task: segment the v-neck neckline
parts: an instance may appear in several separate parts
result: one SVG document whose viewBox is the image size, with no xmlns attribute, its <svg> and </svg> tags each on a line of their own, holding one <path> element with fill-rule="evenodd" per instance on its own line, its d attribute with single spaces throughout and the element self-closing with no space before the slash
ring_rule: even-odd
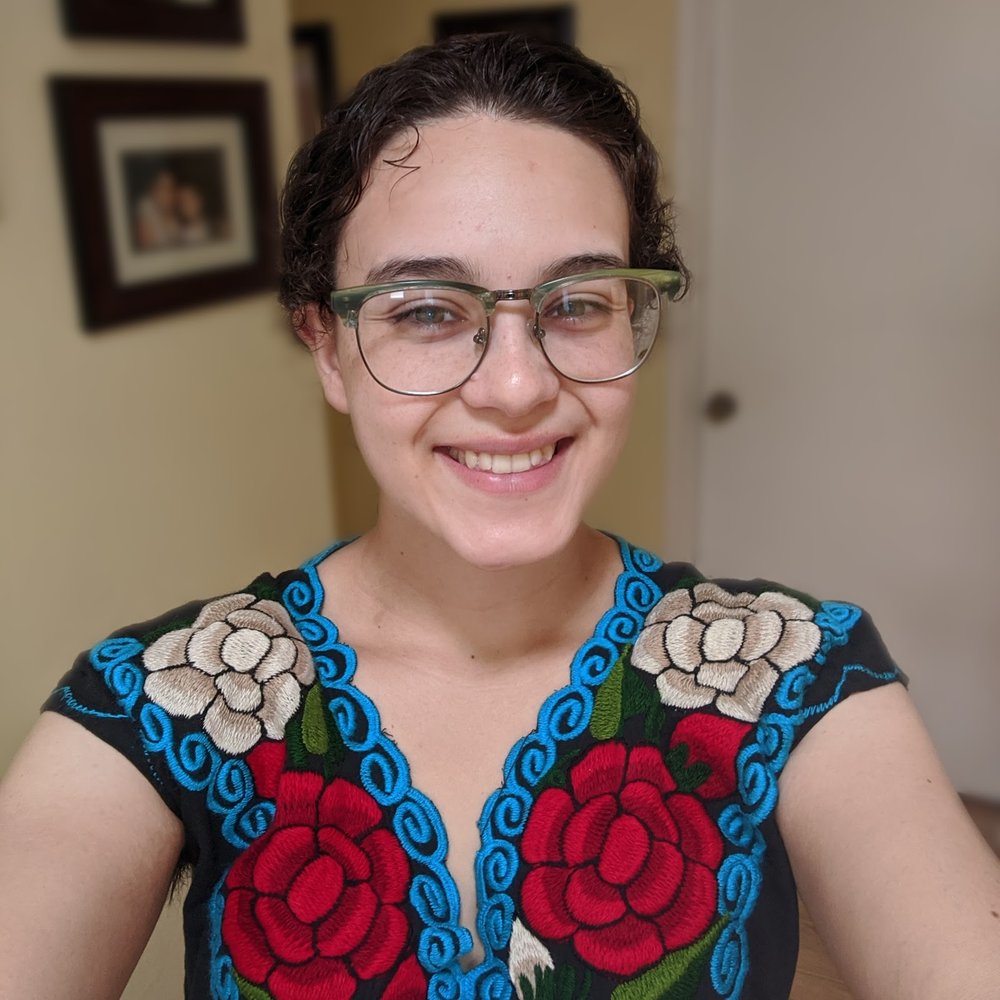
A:
<svg viewBox="0 0 1000 1000">
<path fill-rule="evenodd" d="M 515 842 L 523 831 L 534 799 L 533 790 L 555 763 L 559 745 L 582 735 L 590 725 L 596 691 L 642 628 L 646 615 L 663 593 L 651 575 L 663 565 L 657 557 L 612 535 L 618 546 L 622 566 L 614 585 L 613 601 L 571 659 L 568 681 L 544 700 L 538 710 L 535 728 L 513 744 L 505 759 L 501 784 L 485 800 L 477 823 L 481 839 L 475 855 L 476 927 L 484 953 L 480 962 L 464 970 L 459 959 L 474 947 L 471 932 L 460 923 L 460 893 L 447 864 L 448 836 L 437 804 L 412 784 L 408 759 L 382 728 L 380 712 L 373 700 L 354 684 L 358 655 L 350 645 L 341 641 L 337 624 L 323 613 L 325 594 L 317 566 L 351 540 L 336 543 L 302 565 L 303 576 L 284 588 L 282 599 L 313 656 L 320 685 L 327 691 L 329 708 L 346 748 L 360 756 L 359 775 L 362 785 L 381 807 L 392 810 L 392 827 L 412 865 L 420 870 L 411 880 L 408 898 L 421 923 L 416 957 L 431 977 L 429 995 L 454 997 L 466 1000 L 505 995 L 489 985 L 510 987 L 507 966 L 498 956 L 509 944 L 515 906 L 509 892 L 521 863 Z"/>
</svg>

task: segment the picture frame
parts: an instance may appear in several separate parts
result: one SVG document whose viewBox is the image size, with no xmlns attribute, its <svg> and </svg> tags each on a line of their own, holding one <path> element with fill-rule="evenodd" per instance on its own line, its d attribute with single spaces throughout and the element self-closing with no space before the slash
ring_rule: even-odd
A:
<svg viewBox="0 0 1000 1000">
<path fill-rule="evenodd" d="M 332 27 L 325 22 L 295 24 L 292 29 L 292 49 L 296 104 L 299 120 L 300 136 L 303 142 L 309 139 L 318 131 L 323 119 L 336 103 L 335 58 Z"/>
<path fill-rule="evenodd" d="M 244 28 L 242 0 L 60 0 L 65 33 L 75 37 L 235 44 L 244 41 Z"/>
<path fill-rule="evenodd" d="M 265 83 L 252 80 L 57 77 L 50 80 L 83 323 L 90 332 L 162 313 L 233 297 L 273 286 L 276 278 L 275 254 L 277 218 Z"/>
<path fill-rule="evenodd" d="M 575 44 L 575 11 L 571 3 L 541 7 L 511 8 L 493 11 L 455 12 L 435 15 L 433 23 L 435 42 L 459 34 L 471 34 L 504 31 L 515 31 L 543 41 Z"/>
</svg>

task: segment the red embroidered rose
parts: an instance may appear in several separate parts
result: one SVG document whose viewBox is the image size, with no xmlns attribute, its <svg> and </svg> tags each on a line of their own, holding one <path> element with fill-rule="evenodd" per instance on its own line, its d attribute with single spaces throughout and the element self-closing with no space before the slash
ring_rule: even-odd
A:
<svg viewBox="0 0 1000 1000">
<path fill-rule="evenodd" d="M 403 960 L 382 994 L 381 1000 L 426 1000 L 428 983 L 426 974 L 420 965 L 415 955 L 411 955 Z"/>
<path fill-rule="evenodd" d="M 408 937 L 408 922 L 399 904 L 404 900 L 409 881 L 408 860 L 394 833 L 381 826 L 383 812 L 367 791 L 338 777 L 328 784 L 315 772 L 285 772 L 278 783 L 276 813 L 271 827 L 235 862 L 228 877 L 222 933 L 237 972 L 248 981 L 265 987 L 276 1000 L 314 1000 L 317 995 L 351 998 L 359 980 L 368 980 L 387 972 L 397 962 Z"/>
<path fill-rule="evenodd" d="M 717 889 L 716 874 L 724 852 L 721 835 L 698 798 L 678 791 L 658 749 L 652 745 L 628 748 L 619 741 L 600 742 L 569 770 L 569 790 L 550 788 L 543 792 L 532 807 L 522 840 L 522 856 L 531 867 L 521 889 L 522 910 L 527 923 L 542 938 L 571 941 L 580 958 L 597 969 L 628 977 L 659 961 L 666 953 L 689 945 L 708 928 L 716 912 Z"/>
</svg>

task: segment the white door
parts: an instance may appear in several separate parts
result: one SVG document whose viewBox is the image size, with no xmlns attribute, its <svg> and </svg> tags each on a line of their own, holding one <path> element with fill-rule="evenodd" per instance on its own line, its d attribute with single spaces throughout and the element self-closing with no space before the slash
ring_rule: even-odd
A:
<svg viewBox="0 0 1000 1000">
<path fill-rule="evenodd" d="M 677 197 L 681 238 L 697 274 L 690 300 L 674 312 L 669 536 L 712 575 L 765 576 L 825 596 L 867 605 L 902 668 L 954 781 L 964 791 L 1000 799 L 1000 125 L 1000 2 L 985 0 L 681 0 Z M 711 422 L 700 413 L 706 400 L 719 392 L 730 393 L 737 410 L 727 421 Z"/>
</svg>

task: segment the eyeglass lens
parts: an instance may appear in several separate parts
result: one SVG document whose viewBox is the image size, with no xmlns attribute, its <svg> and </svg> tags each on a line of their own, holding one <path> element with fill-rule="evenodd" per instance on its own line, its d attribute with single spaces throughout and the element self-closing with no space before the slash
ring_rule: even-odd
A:
<svg viewBox="0 0 1000 1000">
<path fill-rule="evenodd" d="M 447 287 L 391 290 L 368 299 L 359 311 L 357 333 L 363 357 L 373 376 L 386 387 L 403 392 L 428 393 L 445 391 L 462 383 L 477 367 L 487 342 L 488 319 L 485 304 L 473 294 Z M 639 278 L 604 277 L 556 288 L 539 304 L 537 336 L 548 360 L 563 376 L 583 381 L 611 380 L 630 372 L 644 360 L 656 336 L 659 319 L 659 297 L 654 287 Z"/>
</svg>

